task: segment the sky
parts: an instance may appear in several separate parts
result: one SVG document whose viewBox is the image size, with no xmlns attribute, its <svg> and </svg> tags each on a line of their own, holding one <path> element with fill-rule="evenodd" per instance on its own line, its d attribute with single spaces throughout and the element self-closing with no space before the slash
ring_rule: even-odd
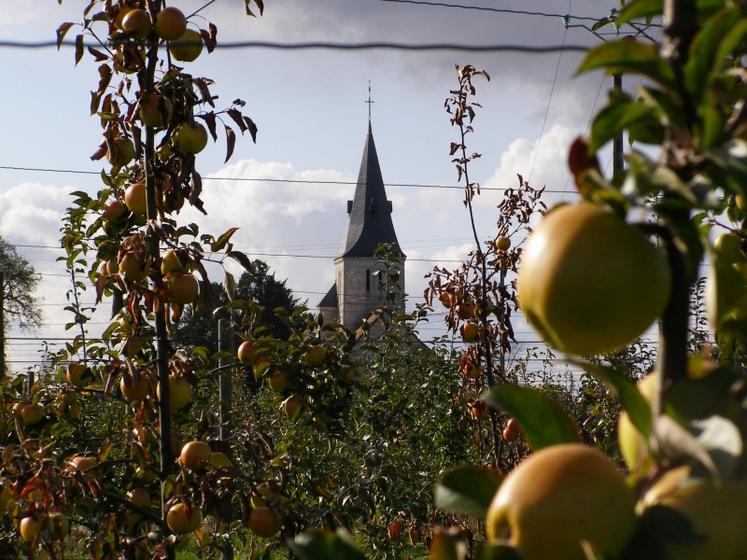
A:
<svg viewBox="0 0 747 560">
<path fill-rule="evenodd" d="M 481 105 L 468 148 L 482 154 L 471 173 L 484 187 L 516 186 L 519 172 L 534 186 L 547 186 L 546 204 L 576 198 L 565 163 L 568 144 L 586 129 L 594 110 L 602 105 L 612 80 L 598 73 L 574 76 L 582 54 L 575 52 L 540 54 L 503 53 L 236 49 L 219 49 L 189 65 L 188 72 L 214 79 L 219 106 L 241 97 L 246 103 L 245 112 L 260 127 L 256 145 L 240 137 L 233 158 L 224 165 L 225 147 L 221 139 L 198 156 L 197 169 L 206 177 L 204 195 L 207 217 L 183 210 L 181 220 L 198 222 L 203 231 L 219 234 L 233 225 L 241 228 L 234 238 L 236 247 L 251 254 L 300 255 L 262 257 L 299 297 L 315 306 L 334 280 L 333 258 L 341 251 L 347 225 L 346 201 L 352 198 L 354 186 L 256 181 L 220 181 L 226 178 L 356 181 L 367 129 L 369 80 L 372 88 L 372 126 L 385 183 L 456 185 L 456 177 L 447 149 L 456 136 L 442 103 L 456 84 L 455 65 L 472 64 L 489 71 L 491 82 L 476 82 Z M 22 332 L 10 324 L 8 352 L 12 370 L 20 371 L 38 359 L 42 339 L 55 349 L 71 316 L 63 310 L 68 285 L 62 265 L 57 262 L 61 220 L 73 190 L 97 191 L 101 163 L 89 160 L 102 138 L 98 122 L 89 113 L 90 92 L 99 81 L 95 63 L 88 56 L 75 68 L 72 49 L 21 49 L 0 47 L 0 65 L 7 79 L 0 93 L 0 120 L 3 132 L 0 156 L 0 232 L 43 275 L 38 293 L 45 315 L 45 325 L 34 333 Z M 218 0 L 190 20 L 192 26 L 216 23 L 219 42 L 256 40 L 286 43 L 306 41 L 548 45 L 593 45 L 601 41 L 583 28 L 565 28 L 561 17 L 502 13 L 373 0 L 267 0 L 264 18 L 246 17 L 242 0 Z M 462 260 L 470 249 L 470 229 L 460 190 L 387 187 L 394 208 L 393 220 L 401 246 L 409 259 Z M 0 40 L 35 41 L 52 40 L 61 21 L 80 21 L 85 1 L 13 0 L 13 10 L 0 10 Z M 610 0 L 505 0 L 501 8 L 601 18 L 619 3 Z M 500 191 L 485 191 L 476 204 L 480 238 L 493 238 Z M 438 262 L 409 261 L 405 272 L 409 307 L 422 300 L 425 274 Z M 435 315 L 421 335 L 425 338 L 443 333 L 442 316 Z M 189 14 L 205 1 L 177 0 L 169 2 Z M 452 4 L 495 7 L 494 0 L 452 0 Z M 90 325 L 91 335 L 104 328 L 107 316 L 101 311 Z M 538 338 L 520 321 L 518 339 L 530 341 Z M 10 167 L 59 170 L 55 172 L 14 170 Z"/>
</svg>

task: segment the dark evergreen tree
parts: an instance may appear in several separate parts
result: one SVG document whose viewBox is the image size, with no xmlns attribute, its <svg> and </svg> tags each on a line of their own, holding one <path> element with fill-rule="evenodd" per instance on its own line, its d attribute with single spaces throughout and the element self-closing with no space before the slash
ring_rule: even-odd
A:
<svg viewBox="0 0 747 560">
<path fill-rule="evenodd" d="M 274 313 L 275 308 L 282 308 L 291 313 L 300 303 L 293 295 L 285 280 L 277 280 L 267 264 L 260 259 L 252 261 L 252 270 L 244 272 L 239 279 L 236 288 L 235 299 L 258 302 L 263 308 L 257 324 L 268 328 L 266 333 L 281 339 L 287 339 L 289 335 L 287 327 Z M 212 282 L 209 305 L 187 308 L 177 326 L 174 339 L 177 345 L 204 346 L 212 353 L 217 351 L 218 331 L 218 318 L 213 315 L 212 310 L 227 304 L 228 300 L 224 287 L 220 284 Z"/>
</svg>

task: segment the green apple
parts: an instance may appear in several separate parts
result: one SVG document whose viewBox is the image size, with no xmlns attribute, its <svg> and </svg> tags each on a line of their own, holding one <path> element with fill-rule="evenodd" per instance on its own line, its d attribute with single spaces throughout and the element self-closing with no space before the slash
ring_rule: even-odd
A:
<svg viewBox="0 0 747 560">
<path fill-rule="evenodd" d="M 518 297 L 520 305 L 530 322 L 547 342 L 561 351 L 582 355 L 591 355 L 616 351 L 638 338 L 663 311 L 668 301 L 671 287 L 671 274 L 665 254 L 654 246 L 639 229 L 594 204 L 584 202 L 559 207 L 548 214 L 530 236 L 524 251 L 518 277 Z"/>
</svg>

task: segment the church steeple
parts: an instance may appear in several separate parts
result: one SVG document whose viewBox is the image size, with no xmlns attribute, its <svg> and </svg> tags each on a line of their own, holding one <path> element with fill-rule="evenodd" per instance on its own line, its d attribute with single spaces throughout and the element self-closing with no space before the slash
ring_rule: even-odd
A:
<svg viewBox="0 0 747 560">
<path fill-rule="evenodd" d="M 379 275 L 380 264 L 374 253 L 379 244 L 394 244 L 398 251 L 397 265 L 401 271 L 396 286 L 400 293 L 404 295 L 404 266 L 406 258 L 398 243 L 391 216 L 392 204 L 387 198 L 372 131 L 370 120 L 354 198 L 348 202 L 349 224 L 343 253 L 335 259 L 336 281 L 319 304 L 319 308 L 326 322 L 338 321 L 348 329 L 355 329 L 376 309 L 386 304 L 389 287 L 385 290 L 384 279 Z M 404 312 L 404 297 L 397 305 L 400 312 Z"/>
<path fill-rule="evenodd" d="M 381 243 L 394 243 L 399 247 L 391 217 L 392 204 L 387 198 L 372 131 L 371 124 L 369 120 L 368 132 L 363 154 L 354 197 L 353 201 L 348 201 L 348 213 L 350 217 L 345 246 L 341 257 L 373 257 L 376 247 Z"/>
</svg>

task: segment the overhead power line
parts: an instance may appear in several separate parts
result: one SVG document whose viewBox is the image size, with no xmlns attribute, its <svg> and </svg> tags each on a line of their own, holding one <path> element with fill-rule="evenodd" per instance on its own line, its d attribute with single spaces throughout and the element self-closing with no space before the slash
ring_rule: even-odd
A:
<svg viewBox="0 0 747 560">
<path fill-rule="evenodd" d="M 568 13 L 564 14 L 538 11 L 533 11 L 472 5 L 453 4 L 444 2 L 438 2 L 423 0 L 380 0 L 386 2 L 437 7 L 498 13 L 505 14 L 537 16 L 556 19 L 560 19 L 564 23 L 572 20 L 596 22 L 602 18 L 590 16 L 582 16 L 572 15 L 570 8 Z M 658 23 L 646 23 L 651 27 L 661 27 L 662 25 Z"/>
<path fill-rule="evenodd" d="M 569 13 L 565 14 L 522 10 L 472 5 L 461 5 L 442 2 L 438 2 L 422 0 L 380 0 L 385 2 L 405 4 L 420 5 L 436 7 L 442 7 L 467 10 L 519 15 L 539 16 L 549 18 L 565 20 L 565 19 L 597 22 L 600 18 L 588 16 L 576 16 Z"/>
<path fill-rule="evenodd" d="M 454 43 L 405 43 L 380 41 L 351 43 L 316 41 L 312 42 L 301 42 L 285 43 L 266 41 L 240 41 L 219 43 L 215 48 L 223 50 L 250 49 L 293 50 L 323 50 L 346 51 L 381 50 L 410 51 L 443 51 L 466 52 L 505 52 L 535 54 L 553 53 L 561 50 L 577 52 L 586 52 L 589 48 L 584 45 L 542 45 L 502 44 L 469 45 Z M 56 40 L 31 41 L 0 40 L 0 48 L 37 49 L 59 47 Z M 100 48 L 101 44 L 93 42 L 88 42 L 82 45 L 86 48 Z M 76 48 L 76 43 L 72 41 L 63 41 L 60 46 Z"/>
<path fill-rule="evenodd" d="M 548 117 L 556 86 L 563 53 L 561 51 L 558 55 L 547 104 L 541 127 L 540 132 L 534 152 L 532 161 L 528 177 L 531 184 L 533 173 L 538 156 L 540 152 L 544 133 Z M 567 36 L 568 26 L 566 25 L 563 31 L 562 40 L 562 45 L 565 45 Z M 571 0 L 569 0 L 569 13 L 571 9 Z"/>
<path fill-rule="evenodd" d="M 234 177 L 204 176 L 200 178 L 205 181 L 263 182 L 274 183 L 303 184 L 313 184 L 336 185 L 353 186 L 358 185 L 357 181 L 328 180 L 292 179 L 249 177 Z M 100 176 L 100 172 L 94 171 L 57 168 L 29 167 L 20 166 L 0 165 L 0 170 L 63 174 L 93 175 Z M 457 185 L 431 184 L 425 183 L 385 183 L 385 187 L 410 188 L 423 188 L 453 190 L 464 190 L 464 187 Z M 505 191 L 513 187 L 481 187 L 480 191 Z M 545 189 L 543 193 L 553 193 L 562 194 L 562 190 Z"/>
</svg>

